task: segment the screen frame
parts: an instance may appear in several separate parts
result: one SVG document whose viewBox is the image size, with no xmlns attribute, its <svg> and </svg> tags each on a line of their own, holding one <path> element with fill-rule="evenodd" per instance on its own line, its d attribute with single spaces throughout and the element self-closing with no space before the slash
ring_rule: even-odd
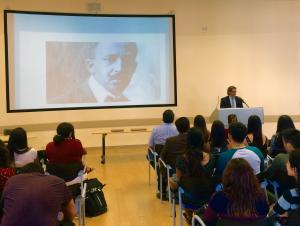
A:
<svg viewBox="0 0 300 226">
<path fill-rule="evenodd" d="M 151 15 L 145 14 L 97 14 L 75 13 L 71 13 L 49 12 L 31 11 L 9 10 L 4 10 L 4 31 L 5 53 L 5 66 L 6 102 L 6 112 L 9 113 L 25 112 L 58 111 L 74 110 L 103 109 L 126 108 L 164 107 L 173 106 L 173 107 L 177 106 L 177 81 L 176 58 L 176 45 L 175 14 L 149 14 Z M 172 29 L 173 53 L 174 91 L 174 103 L 170 104 L 158 104 L 136 105 L 129 105 L 107 106 L 78 107 L 54 108 L 48 108 L 26 109 L 11 109 L 10 98 L 9 68 L 8 40 L 8 23 L 7 18 L 9 13 L 20 14 L 27 14 L 46 15 L 71 16 L 94 17 L 140 17 L 144 18 L 147 17 L 151 18 L 164 17 L 170 18 L 172 23 Z"/>
</svg>

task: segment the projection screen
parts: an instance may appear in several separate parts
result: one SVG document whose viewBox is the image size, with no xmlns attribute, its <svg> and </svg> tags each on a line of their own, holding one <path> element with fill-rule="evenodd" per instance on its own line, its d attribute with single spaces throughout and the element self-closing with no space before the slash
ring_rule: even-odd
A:
<svg viewBox="0 0 300 226">
<path fill-rule="evenodd" d="M 4 14 L 6 63 L 6 80 L 7 112 L 16 112 L 98 108 L 164 106 L 173 106 L 177 105 L 176 88 L 175 37 L 175 15 L 108 15 L 68 14 L 33 12 L 6 10 Z"/>
</svg>

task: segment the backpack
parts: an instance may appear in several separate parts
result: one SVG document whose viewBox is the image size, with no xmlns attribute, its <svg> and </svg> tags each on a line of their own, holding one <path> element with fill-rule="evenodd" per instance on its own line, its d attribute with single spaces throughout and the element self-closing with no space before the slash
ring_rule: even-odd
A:
<svg viewBox="0 0 300 226">
<path fill-rule="evenodd" d="M 107 210 L 107 205 L 104 194 L 102 190 L 102 189 L 105 185 L 100 182 L 97 178 L 92 178 L 94 179 L 86 180 L 85 182 L 87 185 L 86 195 L 85 202 L 85 215 L 88 217 L 92 217 L 97 216 L 106 212 Z"/>
</svg>

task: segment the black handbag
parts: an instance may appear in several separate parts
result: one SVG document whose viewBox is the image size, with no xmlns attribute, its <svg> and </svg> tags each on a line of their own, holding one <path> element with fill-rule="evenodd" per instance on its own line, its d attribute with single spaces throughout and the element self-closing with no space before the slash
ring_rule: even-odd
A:
<svg viewBox="0 0 300 226">
<path fill-rule="evenodd" d="M 102 190 L 105 185 L 100 182 L 97 178 L 94 178 L 83 182 L 87 184 L 86 196 L 85 201 L 85 215 L 88 217 L 92 217 L 97 216 L 106 212 L 107 210 L 107 205 L 104 194 Z"/>
</svg>

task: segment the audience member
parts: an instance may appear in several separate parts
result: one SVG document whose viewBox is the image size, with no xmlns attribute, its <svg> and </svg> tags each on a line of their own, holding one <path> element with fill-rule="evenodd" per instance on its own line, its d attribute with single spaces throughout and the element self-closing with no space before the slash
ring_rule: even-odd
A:
<svg viewBox="0 0 300 226">
<path fill-rule="evenodd" d="M 27 133 L 24 129 L 19 127 L 12 130 L 9 137 L 8 144 L 7 146 L 10 154 L 10 160 L 14 163 L 15 167 L 21 167 L 29 163 L 34 162 L 37 158 L 37 152 L 35 149 L 28 147 Z"/>
<path fill-rule="evenodd" d="M 203 134 L 204 143 L 207 143 L 209 140 L 210 135 L 210 131 L 207 128 L 206 122 L 204 117 L 201 115 L 197 115 L 194 119 L 194 127 L 200 129 Z"/>
<path fill-rule="evenodd" d="M 78 163 L 82 162 L 82 156 L 87 153 L 86 152 L 81 143 L 80 140 L 76 139 L 75 137 L 75 133 L 73 125 L 69 123 L 65 122 L 58 124 L 57 131 L 56 129 L 57 133 L 54 137 L 52 142 L 48 143 L 46 147 L 46 155 L 48 159 L 49 163 L 61 164 L 70 163 Z"/>
<path fill-rule="evenodd" d="M 173 123 L 174 119 L 174 115 L 173 111 L 169 109 L 163 112 L 163 124 L 160 125 L 154 128 L 153 129 L 150 137 L 149 144 L 149 148 L 150 146 L 153 150 L 155 149 L 155 145 L 159 144 L 164 145 L 166 141 L 167 138 L 178 135 L 178 132 L 174 124 Z"/>
<path fill-rule="evenodd" d="M 245 146 L 244 142 L 247 132 L 247 128 L 242 123 L 238 122 L 236 123 L 232 123 L 229 127 L 229 147 L 230 149 L 225 152 L 221 154 L 218 160 L 216 170 L 216 174 L 217 176 L 221 176 L 223 171 L 230 160 L 236 158 L 242 158 L 248 161 L 248 162 L 254 171 L 255 174 L 258 174 L 264 170 L 264 158 L 260 150 L 255 147 L 249 146 Z"/>
<path fill-rule="evenodd" d="M 176 127 L 179 133 L 179 135 L 167 138 L 163 149 L 160 155 L 161 159 L 167 164 L 171 166 L 174 171 L 175 169 L 176 161 L 177 157 L 184 154 L 186 150 L 187 146 L 187 131 L 188 131 L 190 127 L 190 123 L 187 117 L 179 117 L 175 122 Z M 164 172 L 162 188 L 163 186 L 163 196 L 165 196 L 166 192 L 165 192 L 167 184 L 167 179 L 165 173 Z"/>
<path fill-rule="evenodd" d="M 59 212 L 62 211 L 65 219 L 71 220 L 74 218 L 76 211 L 74 203 L 70 193 L 64 181 L 57 177 L 50 175 L 44 175 L 42 167 L 34 163 L 30 163 L 29 165 L 24 166 L 22 173 L 13 177 L 9 178 L 4 189 L 0 204 L 3 214 L 1 226 L 48 226 L 58 225 L 57 217 Z"/>
<path fill-rule="evenodd" d="M 223 190 L 218 192 L 213 195 L 204 214 L 204 221 L 209 225 L 215 225 L 218 219 L 229 219 L 240 222 L 257 220 L 265 218 L 269 209 L 264 191 L 260 187 L 260 185 L 251 167 L 248 162 L 241 158 L 231 159 L 226 167 L 222 178 Z"/>
<path fill-rule="evenodd" d="M 227 150 L 227 141 L 225 132 L 225 128 L 223 122 L 219 120 L 215 120 L 212 124 L 210 138 L 210 149 L 212 154 L 219 154 Z"/>
<path fill-rule="evenodd" d="M 300 203 L 300 153 L 300 149 L 297 149 L 289 154 L 289 159 L 286 165 L 286 167 L 288 175 L 294 177 L 297 183 L 297 185 L 293 188 L 284 192 L 283 194 L 278 200 L 273 208 L 272 213 L 278 215 L 285 216 L 288 212 L 292 210 L 299 209 Z"/>
<path fill-rule="evenodd" d="M 203 152 L 204 144 L 203 134 L 200 129 L 195 128 L 191 128 L 187 134 L 187 148 L 185 154 L 177 157 L 176 164 L 176 173 L 173 178 L 170 178 L 170 186 L 174 191 L 177 187 L 179 185 L 185 188 L 184 185 L 192 183 L 197 179 L 197 186 L 195 183 L 196 189 L 200 192 L 197 192 L 198 197 L 193 197 L 194 199 L 197 198 L 200 200 L 194 200 L 194 202 L 202 203 L 206 201 L 207 202 L 214 189 L 213 190 L 212 176 L 214 163 L 214 159 L 210 154 Z M 192 215 L 192 211 L 186 209 L 184 214 L 188 221 L 191 221 Z M 198 187 L 199 183 L 202 187 Z"/>
<path fill-rule="evenodd" d="M 228 124 L 227 128 L 225 128 L 226 139 L 227 137 L 228 139 L 228 130 L 229 126 L 233 123 L 238 122 L 237 115 L 235 114 L 230 114 L 227 116 L 227 120 Z"/>
<path fill-rule="evenodd" d="M 291 129 L 289 128 L 295 129 L 295 127 L 292 118 L 287 115 L 281 115 L 278 120 L 276 134 L 273 135 L 270 142 L 270 153 L 271 157 L 275 157 L 276 155 L 280 153 L 285 153 L 281 135 L 281 132 L 286 129 Z"/>
<path fill-rule="evenodd" d="M 281 153 L 277 155 L 273 161 L 271 166 L 266 170 L 266 178 L 273 180 L 279 183 L 280 187 L 279 192 L 280 193 L 283 191 L 291 188 L 294 187 L 295 182 L 293 177 L 289 177 L 287 173 L 286 167 L 287 161 L 288 163 L 289 153 L 290 153 L 296 149 L 300 149 L 300 131 L 295 129 L 285 129 L 281 134 L 281 136 L 283 140 L 284 150 L 285 148 L 286 153 Z"/>
<path fill-rule="evenodd" d="M 253 115 L 248 118 L 248 127 L 247 125 L 248 130 L 246 138 L 246 143 L 247 145 L 256 147 L 263 153 L 264 157 L 266 157 L 268 153 L 267 149 L 268 143 L 268 138 L 263 134 L 262 129 L 262 123 L 260 118 L 256 115 Z"/>
<path fill-rule="evenodd" d="M 1 196 L 4 186 L 9 177 L 15 175 L 15 169 L 11 167 L 10 161 L 9 158 L 9 154 L 7 149 L 5 146 L 1 146 L 0 144 L 0 196 Z"/>
</svg>

